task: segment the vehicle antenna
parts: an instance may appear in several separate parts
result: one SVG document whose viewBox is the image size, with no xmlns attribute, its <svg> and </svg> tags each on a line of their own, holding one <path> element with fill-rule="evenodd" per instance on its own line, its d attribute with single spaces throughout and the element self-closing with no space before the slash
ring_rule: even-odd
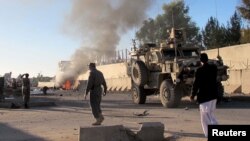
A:
<svg viewBox="0 0 250 141">
<path fill-rule="evenodd" d="M 174 11 L 172 6 L 172 25 L 173 27 L 172 27 L 172 32 L 174 36 L 173 41 L 174 41 L 174 48 L 175 48 L 175 62 L 177 61 L 177 46 L 176 46 L 176 38 L 175 38 L 175 23 L 174 23 Z M 175 63 L 176 64 L 176 63 Z"/>
<path fill-rule="evenodd" d="M 218 52 L 217 59 L 220 61 L 222 61 L 222 57 L 220 55 L 219 47 L 216 49 L 218 50 L 217 54 Z"/>
</svg>

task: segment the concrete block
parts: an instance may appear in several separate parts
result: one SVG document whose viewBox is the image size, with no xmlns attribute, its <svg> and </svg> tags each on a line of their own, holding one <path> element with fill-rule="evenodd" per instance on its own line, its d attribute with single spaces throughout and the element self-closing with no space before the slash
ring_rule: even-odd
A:
<svg viewBox="0 0 250 141">
<path fill-rule="evenodd" d="M 230 94 L 231 93 L 241 93 L 242 92 L 242 88 L 241 85 L 224 85 L 224 90 L 225 92 Z"/>
<path fill-rule="evenodd" d="M 164 124 L 163 124 L 160 122 L 144 122 L 144 124 L 143 122 L 139 131 L 138 131 L 136 136 L 139 140 L 146 141 L 163 141 L 164 137 Z"/>
<path fill-rule="evenodd" d="M 80 127 L 79 134 L 79 141 L 129 141 L 129 139 L 125 129 L 123 126 L 124 125 L 115 125 L 113 126 L 102 126 L 84 127 Z"/>
<path fill-rule="evenodd" d="M 243 70 L 242 73 L 242 93 L 246 94 L 250 94 L 250 86 L 249 88 L 250 84 L 250 80 L 249 82 L 250 74 L 250 70 Z"/>
</svg>

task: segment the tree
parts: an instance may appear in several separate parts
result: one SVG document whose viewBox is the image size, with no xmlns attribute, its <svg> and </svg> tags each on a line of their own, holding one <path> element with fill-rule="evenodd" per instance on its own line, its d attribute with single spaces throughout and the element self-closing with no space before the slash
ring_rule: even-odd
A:
<svg viewBox="0 0 250 141">
<path fill-rule="evenodd" d="M 207 23 L 204 30 L 202 30 L 203 44 L 204 44 L 206 48 L 210 49 L 232 45 L 240 44 L 241 32 L 241 17 L 235 12 L 228 23 L 227 27 L 223 26 L 225 25 L 220 25 L 218 20 L 216 18 L 212 17 L 211 16 Z"/>
<path fill-rule="evenodd" d="M 248 21 L 250 22 L 250 0 L 242 0 L 242 2 L 241 6 L 238 6 L 237 8 L 239 12 L 240 12 L 242 17 Z"/>
<path fill-rule="evenodd" d="M 224 32 L 226 30 L 222 30 L 219 25 L 219 23 L 217 19 L 213 17 L 210 17 L 210 18 L 207 23 L 204 30 L 202 30 L 202 32 L 203 42 L 206 48 L 211 49 L 215 48 L 219 46 L 219 42 L 225 39 L 223 38 L 225 37 L 221 38 L 221 36 Z"/>
<path fill-rule="evenodd" d="M 151 42 L 155 41 L 155 22 L 154 20 L 150 18 L 150 19 L 144 21 L 143 24 L 142 28 L 136 33 L 136 37 L 142 41 L 145 42 Z"/>
<path fill-rule="evenodd" d="M 250 0 L 242 0 L 242 1 L 241 5 L 237 7 L 237 9 L 242 17 L 244 19 L 249 22 L 250 22 Z M 242 34 L 240 35 L 242 35 L 240 41 L 242 43 L 249 43 L 250 41 L 250 29 L 248 26 L 247 28 L 243 28 L 241 31 Z"/>
<path fill-rule="evenodd" d="M 184 28 L 185 31 L 187 36 L 186 37 L 187 45 L 191 45 L 193 46 L 198 44 L 201 40 L 199 33 L 199 29 L 194 22 L 191 21 L 191 18 L 188 14 L 189 10 L 189 7 L 185 6 L 184 1 L 182 0 L 178 0 L 180 1 L 174 1 L 169 4 L 165 4 L 163 5 L 163 9 L 164 13 L 159 15 L 154 19 L 149 19 L 144 22 L 142 27 L 140 29 L 136 34 L 136 37 L 140 40 L 146 42 L 150 39 L 151 41 L 156 42 L 157 39 L 159 41 L 166 40 L 168 36 L 169 36 L 167 31 L 172 29 L 171 28 L 173 27 L 177 29 L 182 28 Z"/>
<path fill-rule="evenodd" d="M 228 36 L 229 44 L 232 45 L 240 44 L 241 32 L 241 18 L 237 13 L 236 11 L 233 16 L 230 19 L 230 24 L 228 28 Z"/>
<path fill-rule="evenodd" d="M 250 43 L 250 28 L 248 27 L 245 29 L 243 29 L 241 30 L 242 34 L 240 41 L 242 43 Z"/>
</svg>

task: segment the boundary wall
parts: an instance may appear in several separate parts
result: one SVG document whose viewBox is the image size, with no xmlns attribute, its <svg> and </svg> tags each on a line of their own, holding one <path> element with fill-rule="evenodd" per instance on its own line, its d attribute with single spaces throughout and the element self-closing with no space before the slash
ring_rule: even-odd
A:
<svg viewBox="0 0 250 141">
<path fill-rule="evenodd" d="M 250 94 L 250 81 L 248 80 L 250 77 L 250 44 L 243 44 L 241 45 L 231 46 L 218 49 L 214 49 L 210 50 L 202 51 L 207 53 L 210 59 L 216 59 L 219 51 L 219 53 L 223 60 L 225 65 L 229 66 L 229 71 L 228 71 L 230 79 L 225 82 L 223 82 L 225 88 L 225 92 L 230 94 L 231 93 L 239 93 Z M 127 70 L 126 63 L 117 63 L 115 64 L 110 64 L 101 66 L 97 66 L 97 69 L 103 72 L 105 78 L 108 86 L 108 90 L 111 91 L 129 91 L 131 88 L 131 80 L 129 76 L 127 74 Z M 84 80 L 86 81 L 88 78 L 89 72 L 87 72 L 79 76 L 79 80 Z M 86 82 L 85 82 L 80 85 L 85 84 L 86 86 Z M 84 90 L 84 86 L 80 86 L 83 88 Z"/>
</svg>

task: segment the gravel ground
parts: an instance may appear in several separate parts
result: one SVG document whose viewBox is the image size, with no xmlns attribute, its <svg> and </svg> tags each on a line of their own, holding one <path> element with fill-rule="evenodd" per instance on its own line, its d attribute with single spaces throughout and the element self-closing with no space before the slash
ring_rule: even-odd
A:
<svg viewBox="0 0 250 141">
<path fill-rule="evenodd" d="M 80 93 L 69 91 L 56 91 L 52 94 L 44 95 L 39 94 L 33 95 L 32 94 L 31 101 L 35 103 L 41 101 L 46 101 L 55 102 L 56 106 L 37 105 L 29 109 L 17 108 L 19 109 L 0 108 L 0 141 L 77 141 L 78 139 L 80 127 L 89 127 L 94 120 L 91 111 L 88 100 L 83 100 L 83 95 Z M 162 122 L 165 127 L 165 133 L 166 141 L 206 141 L 207 139 L 203 137 L 200 121 L 198 106 L 197 104 L 189 102 L 188 98 L 183 98 L 180 107 L 178 108 L 167 109 L 162 107 L 157 97 L 155 96 L 151 96 L 147 98 L 147 103 L 143 105 L 137 105 L 132 103 L 131 98 L 129 94 L 122 94 L 110 93 L 103 97 L 102 107 L 105 118 L 103 125 L 115 125 L 120 124 L 132 130 L 138 130 L 140 122 Z M 217 106 L 216 115 L 221 125 L 222 124 L 250 124 L 249 118 L 250 116 L 250 100 L 248 95 L 234 94 L 236 95 L 230 95 L 231 102 L 223 102 Z M 144 116 L 136 116 L 135 114 L 144 112 L 146 109 L 150 115 Z"/>
</svg>

